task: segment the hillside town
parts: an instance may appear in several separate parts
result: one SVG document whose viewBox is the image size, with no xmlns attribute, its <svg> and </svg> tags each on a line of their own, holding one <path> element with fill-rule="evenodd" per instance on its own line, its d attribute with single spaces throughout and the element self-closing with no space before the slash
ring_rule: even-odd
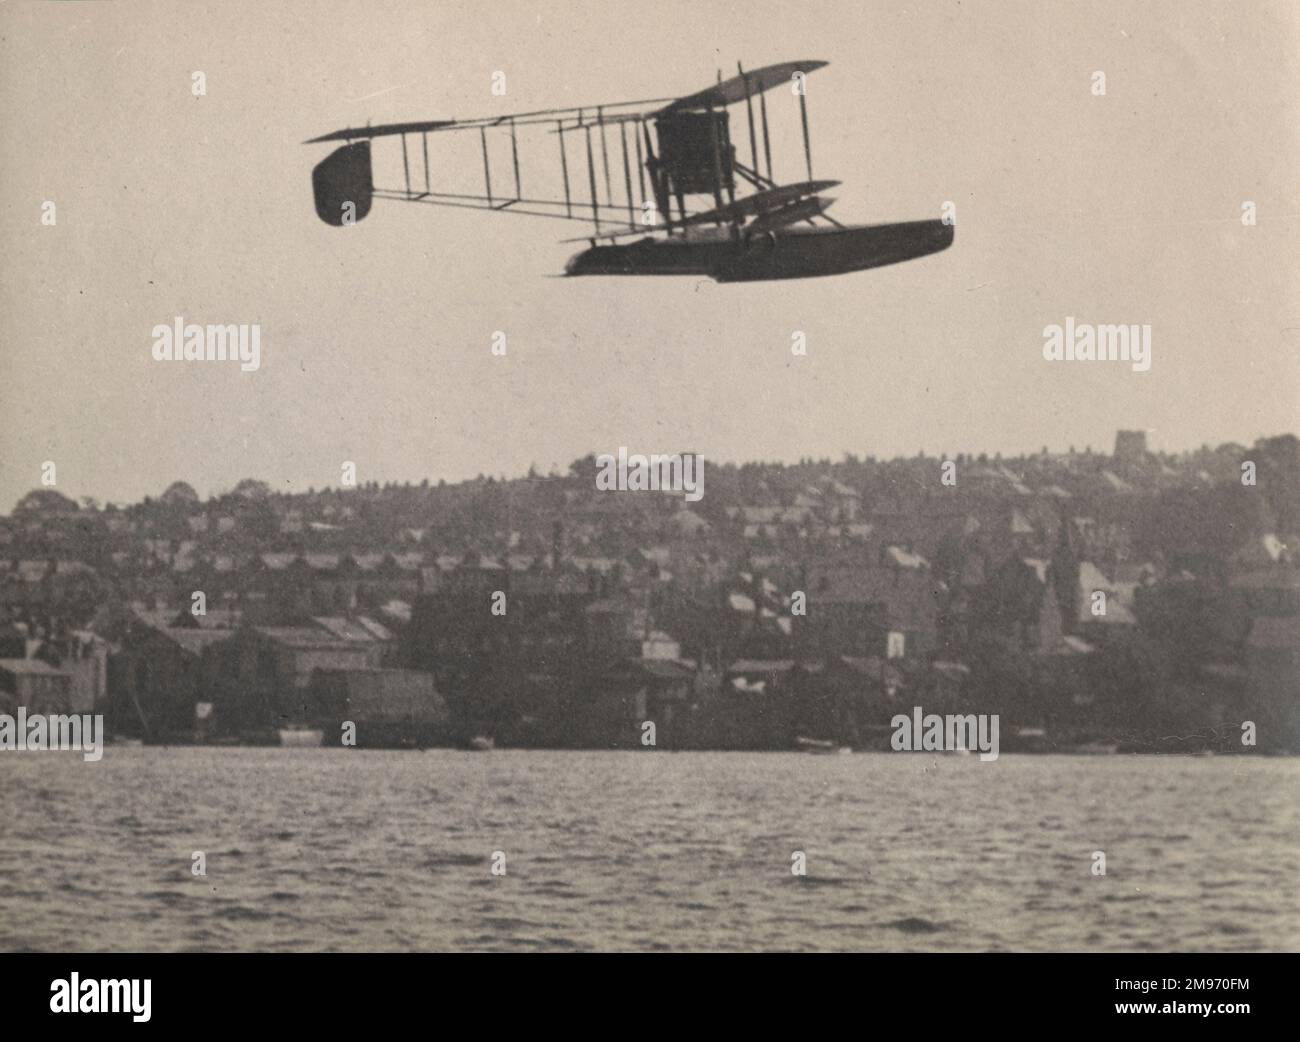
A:
<svg viewBox="0 0 1300 1042">
<path fill-rule="evenodd" d="M 1176 454 L 1150 452 L 1143 431 L 1119 431 L 1112 451 L 1043 452 L 1018 458 L 956 456 L 708 466 L 707 494 L 694 503 L 679 493 L 601 491 L 594 454 L 555 474 L 280 493 L 253 479 L 205 501 L 184 481 L 131 506 L 76 501 L 53 487 L 31 491 L 0 524 L 0 707 L 104 714 L 110 737 L 122 742 L 231 744 L 318 741 L 373 747 L 485 746 L 691 749 L 887 748 L 890 718 L 913 709 L 1000 714 L 1007 751 L 1300 752 L 1300 440 L 1288 435 Z"/>
</svg>

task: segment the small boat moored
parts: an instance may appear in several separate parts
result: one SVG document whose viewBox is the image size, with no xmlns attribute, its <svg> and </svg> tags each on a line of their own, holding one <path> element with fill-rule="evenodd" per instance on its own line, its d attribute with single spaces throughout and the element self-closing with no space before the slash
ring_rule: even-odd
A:
<svg viewBox="0 0 1300 1042">
<path fill-rule="evenodd" d="M 322 746 L 324 734 L 322 730 L 300 725 L 290 725 L 277 730 L 281 747 L 308 748 L 317 748 Z"/>
<path fill-rule="evenodd" d="M 811 753 L 817 755 L 847 754 L 852 752 L 850 747 L 840 745 L 832 740 L 821 740 L 799 736 L 795 738 L 795 750 Z"/>
</svg>

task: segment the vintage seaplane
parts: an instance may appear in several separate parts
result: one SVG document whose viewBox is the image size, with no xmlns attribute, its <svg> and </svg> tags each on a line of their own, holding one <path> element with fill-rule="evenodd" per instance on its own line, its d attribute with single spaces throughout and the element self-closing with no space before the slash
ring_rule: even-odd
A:
<svg viewBox="0 0 1300 1042">
<path fill-rule="evenodd" d="M 530 112 L 477 119 L 399 123 L 344 129 L 310 139 L 306 144 L 345 142 L 314 168 L 312 178 L 316 212 L 327 225 L 347 226 L 367 216 L 374 198 L 581 221 L 591 225 L 591 231 L 575 240 L 591 244 L 566 264 L 566 275 L 693 275 L 728 282 L 797 278 L 838 274 L 896 263 L 941 251 L 953 242 L 953 224 L 939 219 L 847 227 L 825 214 L 833 200 L 821 195 L 839 181 L 813 180 L 805 77 L 828 63 L 798 60 L 744 72 L 689 96 Z M 428 144 L 429 134 L 477 131 L 481 141 L 484 187 L 481 195 L 434 190 L 431 179 Z M 807 178 L 796 183 L 779 184 L 773 179 L 766 92 L 783 84 L 798 98 Z M 520 170 L 520 133 L 540 128 L 555 136 L 564 198 L 524 194 Z M 400 136 L 405 184 L 400 188 L 376 188 L 372 172 L 371 141 Z M 488 138 L 508 136 L 514 192 L 494 190 Z M 751 163 L 741 163 L 731 137 L 729 107 L 745 104 Z M 583 198 L 570 178 L 570 141 L 577 138 L 577 180 L 586 182 Z M 611 177 L 611 139 L 621 153 L 622 185 Z M 411 152 L 418 136 L 424 175 L 412 178 Z M 579 168 L 585 151 L 585 179 Z"/>
</svg>

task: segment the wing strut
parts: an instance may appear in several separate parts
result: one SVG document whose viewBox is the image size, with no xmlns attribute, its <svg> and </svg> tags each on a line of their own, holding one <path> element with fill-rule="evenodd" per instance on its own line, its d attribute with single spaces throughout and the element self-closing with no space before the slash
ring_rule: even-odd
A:
<svg viewBox="0 0 1300 1042">
<path fill-rule="evenodd" d="M 766 170 L 767 180 L 772 182 L 772 164 L 766 101 L 766 94 L 762 93 L 760 97 L 760 107 Z M 754 170 L 757 171 L 757 163 Z"/>
<path fill-rule="evenodd" d="M 611 181 L 610 175 L 606 126 L 603 114 L 603 109 L 598 107 L 597 117 L 600 128 L 601 146 L 603 167 L 606 190 L 606 204 L 613 204 Z"/>
<path fill-rule="evenodd" d="M 634 138 L 636 146 L 636 163 L 638 176 L 639 198 L 640 202 L 643 207 L 646 198 L 644 174 L 644 163 L 641 143 L 640 128 L 644 124 L 638 121 L 638 129 L 634 134 Z"/>
<path fill-rule="evenodd" d="M 629 156 L 625 129 L 626 123 L 619 123 L 620 131 L 620 140 L 625 179 L 625 188 L 629 218 L 629 223 L 633 223 L 635 219 Z"/>
<path fill-rule="evenodd" d="M 590 124 L 585 126 L 586 148 L 589 172 L 589 183 L 594 224 L 597 232 L 599 232 L 600 223 L 594 163 L 593 156 Z"/>
<path fill-rule="evenodd" d="M 489 207 L 493 205 L 488 150 L 486 142 L 486 137 L 485 128 L 480 127 L 481 140 L 485 177 L 486 195 Z"/>
<path fill-rule="evenodd" d="M 758 169 L 757 141 L 755 131 L 754 113 L 748 78 L 745 74 L 740 62 L 737 62 L 738 71 L 745 82 L 745 99 L 747 112 L 748 130 L 751 143 L 751 150 L 752 162 L 754 170 Z"/>
<path fill-rule="evenodd" d="M 655 204 L 666 224 L 667 232 L 671 234 L 673 226 L 671 206 L 663 173 L 659 168 L 651 139 L 648 125 L 643 120 L 642 127 L 647 155 L 647 166 L 650 172 L 651 184 L 655 199 Z"/>
<path fill-rule="evenodd" d="M 810 182 L 813 178 L 811 163 L 809 130 L 808 125 L 806 99 L 806 84 L 801 84 L 802 88 L 799 93 L 803 140 L 807 171 L 807 178 Z"/>
<path fill-rule="evenodd" d="M 403 156 L 403 161 L 406 189 L 406 195 L 409 197 L 411 193 L 409 169 L 407 150 L 406 134 L 402 134 L 401 137 Z"/>
<path fill-rule="evenodd" d="M 516 184 L 516 200 L 520 199 L 522 195 L 517 144 L 515 123 L 513 117 L 510 122 L 511 140 L 513 165 Z"/>
<path fill-rule="evenodd" d="M 571 195 L 566 152 L 564 142 L 564 130 L 562 121 L 557 121 L 558 135 L 561 155 L 565 197 L 566 217 L 572 217 Z"/>
<path fill-rule="evenodd" d="M 713 157 L 714 177 L 713 193 L 715 198 L 715 205 L 720 211 L 723 205 L 721 192 L 722 174 L 721 155 L 717 120 L 713 119 L 714 110 L 711 104 L 707 108 L 710 121 Z"/>
</svg>

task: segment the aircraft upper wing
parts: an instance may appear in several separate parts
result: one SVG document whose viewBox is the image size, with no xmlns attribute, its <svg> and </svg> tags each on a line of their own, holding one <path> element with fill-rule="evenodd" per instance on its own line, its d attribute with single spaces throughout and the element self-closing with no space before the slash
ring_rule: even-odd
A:
<svg viewBox="0 0 1300 1042">
<path fill-rule="evenodd" d="M 790 82 L 796 73 L 806 74 L 826 66 L 828 62 L 817 60 L 806 60 L 771 65 L 736 76 L 694 94 L 675 100 L 663 109 L 662 113 L 696 110 L 708 108 L 722 108 L 744 100 L 748 96 L 760 94 L 781 84 Z"/>
<path fill-rule="evenodd" d="M 726 107 L 790 81 L 796 73 L 806 74 L 826 66 L 827 61 L 805 60 L 770 65 L 736 76 L 690 95 L 674 99 L 661 98 L 597 105 L 552 109 L 459 120 L 441 120 L 398 123 L 342 129 L 309 139 L 304 144 L 338 141 L 355 141 L 387 136 L 503 126 L 520 126 L 558 123 L 566 130 L 589 125 L 634 121 L 677 112 Z"/>
<path fill-rule="evenodd" d="M 458 120 L 446 120 L 400 123 L 342 129 L 307 140 L 304 144 L 346 140 L 360 140 L 385 136 L 469 129 L 563 123 L 570 125 L 580 121 L 591 126 L 601 122 L 612 123 L 651 116 L 662 103 L 671 100 L 660 98 L 591 106 L 562 108 Z M 629 114 L 620 110 L 635 108 L 640 110 Z"/>
<path fill-rule="evenodd" d="M 426 121 L 389 124 L 359 128 L 348 128 L 309 139 L 303 143 L 307 144 L 343 140 L 359 140 L 375 137 L 411 133 L 419 133 L 440 130 L 457 125 L 455 121 Z"/>
</svg>

